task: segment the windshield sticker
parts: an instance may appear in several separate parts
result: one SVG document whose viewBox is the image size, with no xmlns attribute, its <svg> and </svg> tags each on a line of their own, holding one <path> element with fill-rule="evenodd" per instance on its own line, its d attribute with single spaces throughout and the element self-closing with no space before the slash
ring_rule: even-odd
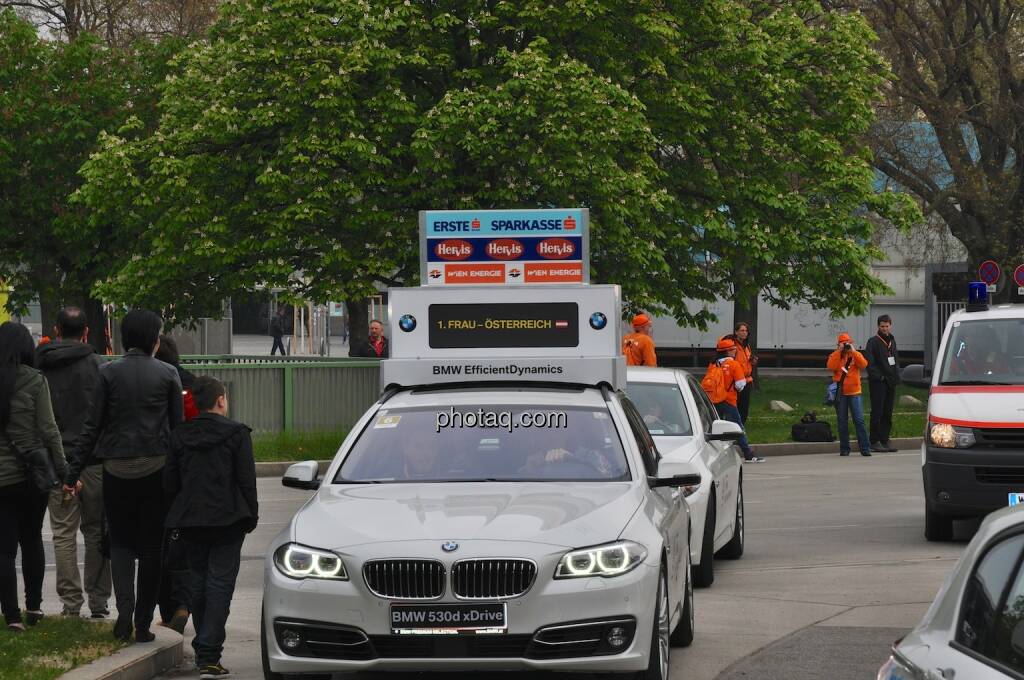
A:
<svg viewBox="0 0 1024 680">
<path fill-rule="evenodd" d="M 374 429 L 396 428 L 401 420 L 401 415 L 383 415 L 378 417 L 377 421 L 375 422 Z"/>
<path fill-rule="evenodd" d="M 608 413 L 604 411 L 592 411 L 592 416 L 593 414 L 594 419 L 601 420 L 606 420 L 608 417 Z"/>
<path fill-rule="evenodd" d="M 959 321 L 954 321 L 953 325 L 954 329 L 955 327 L 959 327 L 961 324 L 961 322 Z"/>
</svg>

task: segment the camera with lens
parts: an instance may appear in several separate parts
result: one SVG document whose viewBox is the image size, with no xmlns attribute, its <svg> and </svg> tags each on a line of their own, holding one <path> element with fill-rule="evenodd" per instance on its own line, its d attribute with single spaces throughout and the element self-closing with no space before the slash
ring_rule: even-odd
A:
<svg viewBox="0 0 1024 680">
<path fill-rule="evenodd" d="M 843 343 L 842 348 L 845 351 L 852 351 L 853 347 L 851 343 Z"/>
</svg>

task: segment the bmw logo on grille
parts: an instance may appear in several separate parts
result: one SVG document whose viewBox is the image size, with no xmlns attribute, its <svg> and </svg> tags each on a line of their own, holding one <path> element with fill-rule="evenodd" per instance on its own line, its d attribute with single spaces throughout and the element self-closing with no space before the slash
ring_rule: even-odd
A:
<svg viewBox="0 0 1024 680">
<path fill-rule="evenodd" d="M 456 542 L 453 541 L 449 541 L 442 544 L 442 551 L 450 553 L 456 551 L 460 545 Z"/>
</svg>

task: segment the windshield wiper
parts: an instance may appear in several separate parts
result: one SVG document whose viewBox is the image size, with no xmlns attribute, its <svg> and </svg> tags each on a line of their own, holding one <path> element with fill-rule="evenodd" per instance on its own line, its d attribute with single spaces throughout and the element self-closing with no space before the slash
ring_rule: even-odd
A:
<svg viewBox="0 0 1024 680">
<path fill-rule="evenodd" d="M 998 386 L 1005 385 L 1012 385 L 1015 383 L 993 381 L 975 380 L 957 380 L 953 381 L 944 381 L 939 383 L 940 386 L 955 386 L 960 385 L 962 386 L 977 385 L 983 386 L 988 385 Z"/>
</svg>

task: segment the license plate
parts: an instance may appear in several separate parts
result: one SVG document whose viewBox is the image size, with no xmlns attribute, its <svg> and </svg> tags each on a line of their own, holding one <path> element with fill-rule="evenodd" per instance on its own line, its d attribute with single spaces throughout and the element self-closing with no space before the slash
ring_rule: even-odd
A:
<svg viewBox="0 0 1024 680">
<path fill-rule="evenodd" d="M 481 603 L 479 604 L 392 604 L 390 610 L 392 634 L 448 635 L 473 634 L 499 634 L 507 631 L 506 603 Z"/>
<path fill-rule="evenodd" d="M 1024 493 L 1009 493 L 1009 506 L 1014 506 L 1020 504 L 1024 504 Z"/>
</svg>

